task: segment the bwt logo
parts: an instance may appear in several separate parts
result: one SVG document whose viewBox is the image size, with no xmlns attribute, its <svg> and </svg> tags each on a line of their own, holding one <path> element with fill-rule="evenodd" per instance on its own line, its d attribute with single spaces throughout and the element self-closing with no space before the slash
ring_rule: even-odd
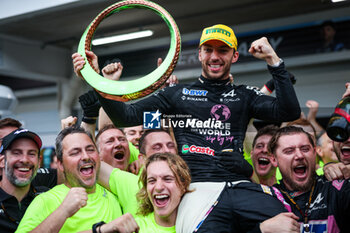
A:
<svg viewBox="0 0 350 233">
<path fill-rule="evenodd" d="M 146 129 L 160 129 L 161 127 L 161 118 L 160 120 L 161 112 L 160 114 L 158 109 L 156 112 L 144 112 L 143 115 L 143 128 Z"/>
<path fill-rule="evenodd" d="M 182 92 L 184 95 L 197 96 L 206 96 L 208 92 L 209 91 L 203 90 L 198 90 L 192 89 L 190 90 L 186 88 L 183 88 Z"/>
</svg>

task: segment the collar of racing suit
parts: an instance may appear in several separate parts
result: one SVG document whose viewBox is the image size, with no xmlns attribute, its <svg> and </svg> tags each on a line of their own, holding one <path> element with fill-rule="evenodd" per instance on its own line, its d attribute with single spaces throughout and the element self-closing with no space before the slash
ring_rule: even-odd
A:
<svg viewBox="0 0 350 233">
<path fill-rule="evenodd" d="M 230 79 L 221 80 L 213 79 L 209 79 L 205 78 L 202 74 L 199 78 L 199 81 L 203 84 L 214 86 L 222 86 L 231 84 Z"/>
</svg>

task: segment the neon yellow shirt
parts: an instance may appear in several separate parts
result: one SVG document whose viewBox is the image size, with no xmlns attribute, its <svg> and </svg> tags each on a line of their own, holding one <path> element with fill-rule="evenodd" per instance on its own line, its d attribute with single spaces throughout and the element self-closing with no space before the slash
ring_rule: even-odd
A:
<svg viewBox="0 0 350 233">
<path fill-rule="evenodd" d="M 135 217 L 135 219 L 140 228 L 140 233 L 176 233 L 175 228 L 175 226 L 169 227 L 164 227 L 159 225 L 155 222 L 154 211 L 146 216 L 142 216 L 138 215 Z"/>
<path fill-rule="evenodd" d="M 252 166 L 253 166 L 250 153 L 248 153 L 244 151 L 244 154 L 243 155 L 245 160 Z"/>
<path fill-rule="evenodd" d="M 117 198 L 110 192 L 96 183 L 96 189 L 95 193 L 88 194 L 88 198 L 87 205 L 79 210 L 71 217 L 67 219 L 59 232 L 62 233 L 69 233 L 87 230 L 91 230 L 93 224 L 102 221 L 109 222 L 121 216 L 123 214 Z M 52 213 L 63 201 L 70 189 L 65 184 L 61 184 L 46 192 L 41 194 L 35 198 L 29 206 L 17 229 L 17 233 L 28 232 L 34 229 Z"/>
<path fill-rule="evenodd" d="M 138 160 L 139 150 L 130 142 L 129 141 L 129 145 L 130 155 L 129 164 L 137 160 Z"/>
<path fill-rule="evenodd" d="M 115 168 L 112 172 L 110 176 L 109 182 L 110 188 L 112 193 L 116 195 L 118 199 L 122 209 L 123 214 L 130 213 L 135 216 L 137 211 L 138 205 L 136 195 L 140 188 L 138 184 L 138 176 L 128 172 L 123 171 L 119 169 Z"/>
</svg>

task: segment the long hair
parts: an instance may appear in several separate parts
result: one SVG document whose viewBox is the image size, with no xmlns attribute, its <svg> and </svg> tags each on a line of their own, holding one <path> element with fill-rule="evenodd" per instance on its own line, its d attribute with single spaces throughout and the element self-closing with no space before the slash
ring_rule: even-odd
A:
<svg viewBox="0 0 350 233">
<path fill-rule="evenodd" d="M 138 214 L 145 216 L 154 211 L 152 203 L 148 195 L 147 190 L 147 169 L 150 164 L 157 161 L 166 161 L 173 174 L 174 174 L 177 186 L 182 190 L 184 190 L 184 194 L 190 192 L 189 187 L 191 180 L 190 171 L 185 161 L 178 155 L 170 153 L 156 153 L 147 158 L 144 168 L 138 182 L 142 183 L 142 187 L 138 193 L 137 197 L 139 204 Z"/>
</svg>

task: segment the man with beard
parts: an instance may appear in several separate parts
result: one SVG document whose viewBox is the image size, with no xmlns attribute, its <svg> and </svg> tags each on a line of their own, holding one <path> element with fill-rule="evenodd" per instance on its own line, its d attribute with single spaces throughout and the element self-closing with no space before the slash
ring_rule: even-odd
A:
<svg viewBox="0 0 350 233">
<path fill-rule="evenodd" d="M 316 153 L 315 144 L 313 138 L 301 128 L 292 126 L 288 126 L 278 130 L 276 134 L 271 139 L 269 145 L 269 152 L 274 155 L 276 160 L 274 164 L 279 166 L 283 179 L 279 185 L 275 185 L 273 189 L 275 193 L 284 204 L 286 208 L 297 216 L 300 227 L 299 232 L 347 232 L 350 228 L 350 224 L 349 220 L 350 214 L 350 185 L 349 180 L 341 180 L 327 181 L 324 176 L 317 176 L 315 171 L 316 157 Z M 295 218 L 290 217 L 291 222 L 296 222 Z"/>
<path fill-rule="evenodd" d="M 137 186 L 130 186 L 130 182 L 137 184 L 137 178 L 135 175 L 122 171 L 118 169 L 114 169 L 109 179 L 109 188 L 111 192 L 96 183 L 98 173 L 100 169 L 100 159 L 96 147 L 90 134 L 89 134 L 81 128 L 76 128 L 68 127 L 61 131 L 56 140 L 56 148 L 58 163 L 58 168 L 64 173 L 65 179 L 64 184 L 59 185 L 47 192 L 35 198 L 27 210 L 24 216 L 18 227 L 18 232 L 28 232 L 33 230 L 36 232 L 75 232 L 91 230 L 91 225 L 99 223 L 93 227 L 95 233 L 97 227 L 101 226 L 102 222 L 109 222 L 104 226 L 114 230 L 106 231 L 107 232 L 117 232 L 118 223 L 117 218 L 128 212 L 134 214 L 137 207 L 136 194 L 138 190 Z M 127 221 L 134 221 L 128 213 L 124 219 Z M 134 232 L 137 226 L 132 223 L 135 227 Z"/>
<path fill-rule="evenodd" d="M 58 173 L 56 169 L 46 168 L 39 168 L 37 172 L 37 174 L 32 182 L 33 186 L 44 186 L 50 188 L 51 188 L 58 184 L 62 183 L 64 178 Z M 23 126 L 22 125 L 18 120 L 11 118 L 5 118 L 0 120 L 0 147 L 2 141 L 5 136 L 16 130 Z M 0 163 L 3 158 L 3 157 L 0 153 Z M 1 179 L 1 167 L 0 169 L 0 181 Z"/>
<path fill-rule="evenodd" d="M 253 178 L 256 178 L 257 183 L 266 185 L 271 186 L 276 183 L 276 167 L 271 162 L 275 159 L 272 155 L 268 153 L 268 144 L 270 140 L 274 134 L 278 129 L 278 127 L 273 125 L 268 125 L 258 130 L 258 131 L 253 141 L 252 147 L 251 158 L 253 164 L 254 174 Z"/>
<path fill-rule="evenodd" d="M 14 119 L 10 118 L 5 118 L 0 120 L 0 146 L 1 146 L 2 141 L 4 137 L 13 131 L 21 127 L 22 125 L 20 122 Z M 1 183 L 2 176 L 1 167 L 0 170 L 0 181 Z M 0 163 L 3 158 L 3 155 L 0 154 Z"/>
<path fill-rule="evenodd" d="M 25 129 L 14 129 L 15 131 L 2 138 L 2 144 L 0 150 L 1 155 L 3 158 L 0 163 L 0 167 L 2 168 L 2 181 L 0 185 L 0 226 L 1 232 L 13 232 L 15 231 L 27 208 L 33 199 L 40 193 L 49 190 L 45 187 L 37 186 L 30 184 L 36 175 L 40 159 L 40 154 L 39 152 L 42 145 L 40 137 L 36 134 Z"/>
</svg>

